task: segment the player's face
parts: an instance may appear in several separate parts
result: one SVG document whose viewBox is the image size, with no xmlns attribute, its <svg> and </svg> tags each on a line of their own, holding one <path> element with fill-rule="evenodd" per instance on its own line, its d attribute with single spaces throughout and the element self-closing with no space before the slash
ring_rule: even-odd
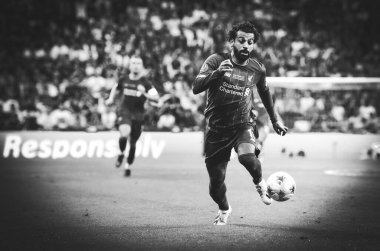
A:
<svg viewBox="0 0 380 251">
<path fill-rule="evenodd" d="M 140 58 L 136 58 L 132 57 L 130 61 L 130 63 L 129 68 L 132 73 L 139 73 L 143 70 L 143 66 L 142 59 Z"/>
<path fill-rule="evenodd" d="M 254 34 L 252 33 L 247 33 L 239 30 L 235 39 L 232 44 L 234 54 L 236 58 L 240 61 L 244 61 L 248 59 L 250 55 L 254 48 Z"/>
</svg>

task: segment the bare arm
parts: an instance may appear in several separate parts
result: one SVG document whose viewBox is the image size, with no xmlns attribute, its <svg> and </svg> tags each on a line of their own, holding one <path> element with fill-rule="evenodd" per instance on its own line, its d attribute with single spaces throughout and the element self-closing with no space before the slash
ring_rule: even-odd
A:
<svg viewBox="0 0 380 251">
<path fill-rule="evenodd" d="M 110 105 L 114 103 L 115 97 L 117 92 L 117 88 L 118 84 L 116 82 L 112 87 L 108 98 L 105 102 L 106 105 Z"/>
<path fill-rule="evenodd" d="M 272 123 L 274 123 L 278 121 L 277 114 L 275 113 L 273 101 L 269 88 L 265 85 L 265 87 L 259 88 L 259 84 L 258 87 L 258 92 L 263 103 L 265 108 L 266 108 L 268 114 Z"/>
<path fill-rule="evenodd" d="M 277 113 L 275 111 L 272 97 L 269 88 L 266 83 L 265 74 L 262 79 L 257 85 L 258 92 L 272 123 L 274 129 L 276 133 L 282 136 L 283 136 L 287 133 L 288 129 L 287 127 L 283 125 L 280 121 L 278 121 Z"/>
</svg>

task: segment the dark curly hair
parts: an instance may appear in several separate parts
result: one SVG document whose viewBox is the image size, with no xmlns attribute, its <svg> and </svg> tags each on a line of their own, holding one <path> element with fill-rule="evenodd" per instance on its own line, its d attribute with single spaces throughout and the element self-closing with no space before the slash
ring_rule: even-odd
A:
<svg viewBox="0 0 380 251">
<path fill-rule="evenodd" d="M 234 25 L 230 31 L 228 31 L 227 37 L 228 41 L 232 40 L 236 40 L 235 39 L 239 30 L 248 33 L 253 33 L 254 35 L 254 42 L 255 44 L 258 40 L 260 36 L 260 35 L 253 23 L 249 21 L 244 21 Z"/>
</svg>

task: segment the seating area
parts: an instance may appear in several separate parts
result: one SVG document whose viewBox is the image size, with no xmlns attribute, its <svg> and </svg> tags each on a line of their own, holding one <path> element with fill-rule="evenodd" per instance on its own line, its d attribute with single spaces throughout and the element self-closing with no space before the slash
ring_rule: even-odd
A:
<svg viewBox="0 0 380 251">
<path fill-rule="evenodd" d="M 136 54 L 143 58 L 147 76 L 166 101 L 163 107 L 147 106 L 146 129 L 151 130 L 166 130 L 170 131 L 199 130 L 203 127 L 204 96 L 191 93 L 191 83 L 206 58 L 212 53 L 226 51 L 225 33 L 236 21 L 249 20 L 255 22 L 262 35 L 255 54 L 266 66 L 268 76 L 297 77 L 375 77 L 380 76 L 380 18 L 374 13 L 380 5 L 377 1 L 311 1 L 242 0 L 237 2 L 224 0 L 164 1 L 143 0 L 121 1 L 114 0 L 36 1 L 15 0 L 5 4 L 1 20 L 2 28 L 0 39 L 4 49 L 0 51 L 0 122 L 0 130 L 112 130 L 116 119 L 115 108 L 105 106 L 104 101 L 111 87 L 122 73 L 126 73 L 130 56 Z M 315 92 L 278 88 L 273 91 L 281 116 L 292 125 L 297 120 L 307 120 L 311 131 L 336 131 L 360 133 L 379 133 L 380 90 L 319 91 Z"/>
</svg>

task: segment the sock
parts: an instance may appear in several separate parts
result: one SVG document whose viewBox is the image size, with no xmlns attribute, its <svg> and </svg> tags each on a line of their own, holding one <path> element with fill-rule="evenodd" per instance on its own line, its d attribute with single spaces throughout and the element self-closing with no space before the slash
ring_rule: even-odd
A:
<svg viewBox="0 0 380 251">
<path fill-rule="evenodd" d="M 206 166 L 209 174 L 210 179 L 209 188 L 209 193 L 211 197 L 217 204 L 219 208 L 219 209 L 224 211 L 229 209 L 229 206 L 228 201 L 226 195 L 226 190 L 227 190 L 226 186 L 224 182 L 225 178 L 227 163 L 227 162 L 214 163 L 206 162 Z"/>
<path fill-rule="evenodd" d="M 259 177 L 261 178 L 257 180 L 253 179 L 254 184 L 257 185 L 262 181 L 262 177 Z"/>
<path fill-rule="evenodd" d="M 227 211 L 229 209 L 229 205 L 226 197 L 225 200 L 221 203 L 218 205 L 219 209 L 223 211 Z"/>
<path fill-rule="evenodd" d="M 123 154 L 126 148 L 127 141 L 127 137 L 120 137 L 119 140 L 119 147 L 121 154 Z"/>
<path fill-rule="evenodd" d="M 245 167 L 252 177 L 255 184 L 258 184 L 262 179 L 262 173 L 261 164 L 259 160 L 256 157 L 254 153 L 249 153 L 245 154 L 242 154 L 238 156 L 239 162 Z"/>
<path fill-rule="evenodd" d="M 136 144 L 132 144 L 130 145 L 129 154 L 127 160 L 128 164 L 132 164 L 133 163 L 135 158 Z"/>
</svg>

